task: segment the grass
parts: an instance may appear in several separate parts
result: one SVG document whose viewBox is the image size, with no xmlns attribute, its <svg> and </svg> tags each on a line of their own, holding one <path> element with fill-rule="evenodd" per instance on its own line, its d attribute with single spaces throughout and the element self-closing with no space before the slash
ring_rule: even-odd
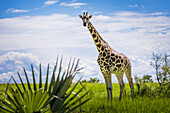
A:
<svg viewBox="0 0 170 113">
<path fill-rule="evenodd" d="M 82 106 L 82 109 L 86 110 L 86 112 L 91 113 L 170 113 L 170 98 L 164 97 L 166 98 L 158 98 L 160 97 L 151 98 L 144 96 L 145 97 L 135 96 L 134 102 L 133 100 L 132 102 L 131 95 L 129 85 L 130 84 L 125 84 L 125 87 L 121 102 L 120 100 L 119 102 L 119 93 L 120 89 L 119 88 L 119 84 L 113 84 L 113 100 L 107 100 L 107 95 L 106 91 L 105 84 L 98 84 L 90 83 L 86 85 L 87 89 L 87 90 L 91 90 L 88 96 L 91 96 L 92 98 L 92 99 Z M 135 89 L 137 89 L 136 86 Z M 156 85 L 158 84 L 153 84 Z"/>
<path fill-rule="evenodd" d="M 105 85 L 104 83 L 89 83 L 86 85 L 86 89 L 90 91 L 87 97 L 85 98 L 92 97 L 90 101 L 89 101 L 81 107 L 84 110 L 88 113 L 170 113 L 170 98 L 164 97 L 153 97 L 155 98 L 145 96 L 143 97 L 139 96 L 135 96 L 134 101 L 132 101 L 131 96 L 129 85 L 130 84 L 125 84 L 125 88 L 122 96 L 122 100 L 120 102 L 119 99 L 119 84 L 115 83 L 113 85 L 113 100 L 107 100 L 107 97 Z M 6 88 L 6 84 L 0 84 L 0 92 Z M 78 90 L 81 86 L 80 84 L 76 90 Z M 3 97 L 1 96 L 0 96 L 1 99 Z M 137 89 L 135 86 L 135 90 Z M 158 84 L 153 84 L 156 85 Z"/>
</svg>

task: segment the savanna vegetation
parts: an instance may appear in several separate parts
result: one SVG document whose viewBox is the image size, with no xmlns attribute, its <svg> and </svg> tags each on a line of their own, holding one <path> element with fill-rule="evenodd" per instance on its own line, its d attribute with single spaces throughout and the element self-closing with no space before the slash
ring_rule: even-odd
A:
<svg viewBox="0 0 170 113">
<path fill-rule="evenodd" d="M 34 69 L 31 65 L 32 71 L 32 85 L 28 79 L 29 77 L 25 69 L 24 68 L 25 77 L 27 82 L 23 83 L 22 79 L 19 73 L 18 74 L 20 81 L 18 84 L 12 76 L 11 80 L 15 83 L 0 84 L 0 112 L 17 112 L 21 113 L 42 112 L 72 112 L 76 113 L 80 112 L 95 113 L 141 113 L 170 113 L 170 69 L 168 55 L 166 54 L 162 55 L 153 53 L 152 55 L 151 68 L 155 68 L 155 75 L 145 75 L 141 77 L 139 75 L 135 75 L 134 80 L 134 85 L 135 89 L 134 91 L 135 97 L 133 101 L 131 98 L 131 93 L 130 88 L 128 83 L 125 84 L 125 88 L 123 92 L 122 100 L 119 102 L 119 93 L 120 89 L 118 83 L 113 83 L 113 100 L 107 100 L 106 89 L 105 83 L 99 83 L 100 80 L 96 78 L 90 78 L 90 80 L 81 80 L 81 77 L 76 83 L 72 83 L 73 78 L 81 69 L 78 68 L 78 61 L 69 62 L 68 68 L 64 72 L 61 67 L 62 65 L 62 60 L 58 63 L 56 63 L 52 73 L 52 78 L 50 79 L 50 83 L 48 83 L 49 75 L 49 65 L 47 66 L 47 70 L 46 81 L 43 85 L 42 80 L 41 64 L 39 70 L 39 78 L 38 85 L 35 80 Z M 157 82 L 154 82 L 153 76 L 155 76 Z M 59 65 L 57 69 L 57 64 Z"/>
</svg>

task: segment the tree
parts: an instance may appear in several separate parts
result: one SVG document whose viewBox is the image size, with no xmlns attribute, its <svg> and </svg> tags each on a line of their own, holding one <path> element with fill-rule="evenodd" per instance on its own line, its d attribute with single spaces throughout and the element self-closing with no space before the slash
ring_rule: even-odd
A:
<svg viewBox="0 0 170 113">
<path fill-rule="evenodd" d="M 153 76 L 148 75 L 144 75 L 143 78 L 143 82 L 146 83 L 152 83 L 154 81 L 150 78 Z"/>
<path fill-rule="evenodd" d="M 98 83 L 100 80 L 96 78 L 90 78 L 89 83 Z"/>
<path fill-rule="evenodd" d="M 84 80 L 80 81 L 83 83 L 87 83 L 89 81 Z"/>
<path fill-rule="evenodd" d="M 162 83 L 167 82 L 169 81 L 170 83 L 169 79 L 170 81 L 170 63 L 168 58 L 170 55 L 168 55 L 165 53 L 162 59 L 163 66 L 161 67 L 162 71 L 158 73 L 160 74 L 159 75 L 161 79 L 161 81 Z"/>
<path fill-rule="evenodd" d="M 151 66 L 155 68 L 156 72 L 156 74 L 157 80 L 160 86 L 165 82 L 169 81 L 170 79 L 170 75 L 169 77 L 170 73 L 170 65 L 168 57 L 170 56 L 170 54 L 169 56 L 166 52 L 163 56 L 161 54 L 157 54 L 153 53 L 152 56 L 152 60 L 150 64 L 151 64 Z"/>
<path fill-rule="evenodd" d="M 151 60 L 150 65 L 154 68 L 155 68 L 157 80 L 160 86 L 161 86 L 160 78 L 159 74 L 159 70 L 161 66 L 161 58 L 162 60 L 161 54 L 155 54 L 153 51 L 152 55 L 152 59 L 151 57 L 152 61 Z"/>
</svg>

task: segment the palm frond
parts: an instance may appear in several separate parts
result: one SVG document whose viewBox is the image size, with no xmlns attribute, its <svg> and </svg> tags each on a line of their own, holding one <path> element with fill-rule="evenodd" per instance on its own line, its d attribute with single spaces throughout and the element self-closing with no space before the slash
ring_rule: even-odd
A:
<svg viewBox="0 0 170 113">
<path fill-rule="evenodd" d="M 54 112 L 64 112 L 62 113 L 68 112 L 72 112 L 83 104 L 87 102 L 90 98 L 84 99 L 86 100 L 82 99 L 88 94 L 88 90 L 79 97 L 77 96 L 85 89 L 85 85 L 81 84 L 83 86 L 73 95 L 74 91 L 80 82 L 81 78 L 74 85 L 69 91 L 68 89 L 72 86 L 72 82 L 75 76 L 82 68 L 78 68 L 79 60 L 75 61 L 75 57 L 71 63 L 71 58 L 68 64 L 67 68 L 68 69 L 63 71 L 62 68 L 63 57 L 62 56 L 59 62 L 58 57 L 57 55 L 57 60 L 52 72 L 52 76 L 50 81 L 48 84 L 50 69 L 50 67 L 48 63 L 46 77 L 44 87 L 42 84 L 42 67 L 40 63 L 39 66 L 39 84 L 38 82 L 39 87 L 37 87 L 33 65 L 31 65 L 32 74 L 33 80 L 33 88 L 32 90 L 31 85 L 25 68 L 23 68 L 25 77 L 26 77 L 26 85 L 29 87 L 26 87 L 19 73 L 17 72 L 19 78 L 21 83 L 22 88 L 20 88 L 18 84 L 14 78 L 12 76 L 12 80 L 15 82 L 16 89 L 12 88 L 12 87 L 9 83 L 7 86 L 9 91 L 5 92 L 6 96 L 5 100 L 0 100 L 1 101 L 2 101 L 2 106 L 0 106 L 0 110 L 2 111 L 9 112 L 24 112 L 22 113 L 31 112 L 44 112 L 44 113 L 49 111 Z"/>
</svg>

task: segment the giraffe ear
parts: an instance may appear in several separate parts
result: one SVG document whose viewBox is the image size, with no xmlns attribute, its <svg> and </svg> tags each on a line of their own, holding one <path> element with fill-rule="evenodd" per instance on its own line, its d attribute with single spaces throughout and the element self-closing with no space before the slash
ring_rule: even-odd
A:
<svg viewBox="0 0 170 113">
<path fill-rule="evenodd" d="M 89 18 L 92 18 L 92 15 L 90 15 Z"/>
<path fill-rule="evenodd" d="M 82 15 L 79 15 L 80 18 L 82 18 Z"/>
</svg>

